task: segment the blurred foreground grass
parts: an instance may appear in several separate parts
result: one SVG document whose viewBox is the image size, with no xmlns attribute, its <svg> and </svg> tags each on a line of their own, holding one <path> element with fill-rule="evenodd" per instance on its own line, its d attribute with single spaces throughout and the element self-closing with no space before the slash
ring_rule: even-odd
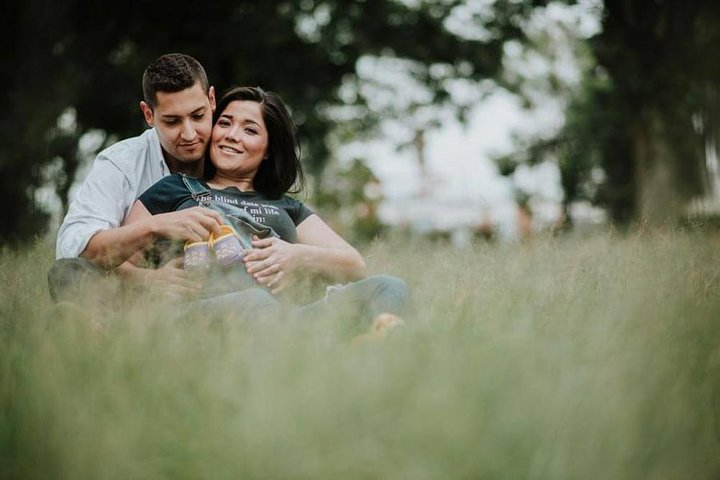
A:
<svg viewBox="0 0 720 480">
<path fill-rule="evenodd" d="M 525 245 L 479 245 L 465 251 L 423 242 L 404 245 L 398 241 L 375 244 L 367 253 L 371 270 L 403 276 L 411 286 L 417 310 L 408 327 L 381 342 L 353 347 L 337 325 L 222 324 L 209 328 L 202 323 L 172 321 L 179 306 L 146 299 L 108 303 L 99 309 L 105 329 L 100 337 L 72 319 L 60 320 L 48 297 L 45 280 L 52 252 L 39 246 L 20 253 L 4 252 L 0 261 L 0 478 L 121 479 L 267 478 L 271 479 L 374 478 L 684 479 L 719 478 L 720 469 L 720 235 L 670 232 L 621 238 L 610 234 L 584 239 L 545 239 Z"/>
</svg>

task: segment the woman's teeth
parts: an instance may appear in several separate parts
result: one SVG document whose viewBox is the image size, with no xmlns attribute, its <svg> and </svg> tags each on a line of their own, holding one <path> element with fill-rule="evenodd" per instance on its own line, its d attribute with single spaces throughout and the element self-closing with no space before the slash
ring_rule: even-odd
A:
<svg viewBox="0 0 720 480">
<path fill-rule="evenodd" d="M 223 146 L 221 146 L 220 149 L 226 152 L 234 154 L 238 154 L 241 153 L 240 151 L 231 147 Z"/>
</svg>

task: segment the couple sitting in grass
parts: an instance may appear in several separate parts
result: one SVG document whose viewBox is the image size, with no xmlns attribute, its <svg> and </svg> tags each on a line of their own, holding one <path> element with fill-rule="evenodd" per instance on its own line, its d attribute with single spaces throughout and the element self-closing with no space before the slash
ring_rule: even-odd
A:
<svg viewBox="0 0 720 480">
<path fill-rule="evenodd" d="M 257 88 L 241 87 L 230 90 L 215 104 L 215 91 L 208 83 L 202 66 L 191 56 L 172 54 L 160 57 L 148 67 L 143 78 L 144 100 L 140 106 L 150 127 L 142 136 L 120 142 L 101 153 L 71 206 L 58 235 L 57 260 L 49 274 L 50 292 L 57 301 L 67 297 L 82 279 L 115 270 L 127 279 L 165 286 L 165 290 L 191 300 L 187 308 L 215 309 L 250 320 L 281 316 L 302 319 L 349 308 L 357 319 L 377 332 L 400 323 L 408 299 L 404 281 L 390 276 L 366 276 L 366 266 L 360 254 L 301 202 L 287 195 L 294 186 L 301 186 L 303 177 L 294 127 L 286 106 L 276 94 Z M 322 299 L 301 307 L 282 300 L 282 294 L 308 273 L 334 284 Z M 142 253 L 158 239 L 169 239 L 167 252 L 178 248 L 185 260 L 171 259 L 154 268 L 143 268 Z"/>
</svg>

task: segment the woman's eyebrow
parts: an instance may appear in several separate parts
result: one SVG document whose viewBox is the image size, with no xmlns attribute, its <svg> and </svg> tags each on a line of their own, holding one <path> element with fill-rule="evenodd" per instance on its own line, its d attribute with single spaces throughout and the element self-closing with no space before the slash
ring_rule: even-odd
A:
<svg viewBox="0 0 720 480">
<path fill-rule="evenodd" d="M 250 118 L 240 118 L 241 123 L 246 124 L 251 124 L 260 127 L 260 123 Z M 220 118 L 234 119 L 236 117 L 233 115 L 228 113 L 224 113 L 220 115 Z"/>
</svg>

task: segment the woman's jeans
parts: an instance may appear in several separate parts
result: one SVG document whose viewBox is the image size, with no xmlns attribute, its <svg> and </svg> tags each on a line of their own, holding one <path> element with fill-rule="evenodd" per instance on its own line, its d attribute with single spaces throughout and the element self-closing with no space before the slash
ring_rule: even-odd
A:
<svg viewBox="0 0 720 480">
<path fill-rule="evenodd" d="M 342 285 L 328 287 L 325 297 L 315 302 L 301 306 L 286 304 L 264 289 L 255 287 L 193 302 L 192 311 L 221 313 L 228 315 L 236 315 L 248 320 L 270 318 L 297 318 L 302 321 L 334 315 L 350 317 L 368 326 L 377 315 L 384 313 L 390 313 L 400 316 L 406 313 L 408 306 L 408 290 L 405 282 L 397 277 L 382 275 L 378 275 Z"/>
</svg>

